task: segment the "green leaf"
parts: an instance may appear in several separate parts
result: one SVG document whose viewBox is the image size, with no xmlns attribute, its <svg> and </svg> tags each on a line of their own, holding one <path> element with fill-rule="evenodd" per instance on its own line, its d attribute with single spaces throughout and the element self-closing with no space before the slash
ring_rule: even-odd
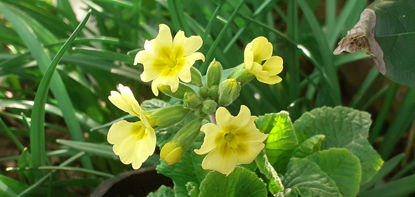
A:
<svg viewBox="0 0 415 197">
<path fill-rule="evenodd" d="M 200 184 L 205 176 L 209 172 L 201 169 L 201 164 L 203 157 L 195 154 L 192 150 L 187 151 L 179 162 L 173 165 L 169 165 L 163 161 L 161 161 L 157 168 L 158 173 L 160 173 L 172 179 L 174 184 L 174 192 L 176 197 L 188 197 L 188 192 L 185 185 L 189 182 L 192 182 L 198 185 Z"/>
<path fill-rule="evenodd" d="M 174 197 L 174 193 L 172 189 L 169 187 L 163 185 L 159 187 L 156 192 L 152 192 L 147 195 L 147 197 Z"/>
<path fill-rule="evenodd" d="M 88 142 L 82 142 L 67 140 L 57 139 L 57 143 L 68 146 L 69 147 L 73 149 L 83 151 L 90 154 L 94 155 L 101 156 L 112 159 L 117 159 L 118 157 L 113 153 L 112 148 L 110 145 L 104 144 L 100 144 Z"/>
<path fill-rule="evenodd" d="M 283 190 L 284 188 L 279 177 L 277 173 L 273 167 L 269 162 L 267 157 L 263 150 L 257 157 L 255 160 L 257 166 L 260 172 L 269 180 L 270 180 L 268 187 L 270 192 L 273 194 L 277 193 Z"/>
<path fill-rule="evenodd" d="M 320 169 L 326 173 L 332 180 L 334 180 L 339 190 L 343 197 L 354 197 L 358 194 L 360 186 L 361 176 L 361 167 L 359 159 L 349 151 L 343 148 L 333 148 L 331 149 L 317 152 L 305 158 L 312 161 L 318 165 Z"/>
<path fill-rule="evenodd" d="M 413 0 L 397 0 L 393 1 L 389 0 L 380 0 L 370 6 L 376 13 L 376 17 L 375 38 L 381 47 L 384 53 L 384 57 L 383 58 L 386 64 L 386 76 L 391 79 L 400 83 L 414 87 L 415 87 L 415 69 L 413 65 L 415 64 L 415 58 L 412 58 L 415 44 L 415 16 Z"/>
<path fill-rule="evenodd" d="M 146 100 L 141 103 L 141 105 L 142 109 L 148 111 L 148 110 L 152 110 L 160 108 L 163 108 L 168 106 L 170 105 L 166 102 L 162 100 L 158 99 L 148 99 L 150 100 Z"/>
<path fill-rule="evenodd" d="M 258 129 L 265 133 L 269 133 L 266 143 L 265 147 L 268 158 L 271 164 L 273 164 L 278 172 L 285 172 L 285 169 L 293 150 L 298 146 L 298 141 L 290 118 L 288 112 L 282 111 L 283 112 L 268 114 L 260 117 L 256 124 L 257 124 Z"/>
<path fill-rule="evenodd" d="M 315 152 L 320 150 L 321 146 L 321 144 L 325 138 L 325 136 L 323 135 L 315 135 L 307 139 L 298 146 L 293 152 L 292 156 L 295 157 L 299 158 L 303 158 Z"/>
<path fill-rule="evenodd" d="M 200 192 L 199 197 L 221 197 L 225 196 L 230 197 L 238 197 L 242 196 L 257 197 L 263 197 L 267 196 L 267 193 L 265 185 L 262 180 L 257 177 L 256 174 L 249 170 L 241 167 L 236 167 L 234 171 L 228 176 L 227 176 L 215 171 L 213 171 L 207 174 L 205 179 L 202 182 L 200 186 Z"/>
<path fill-rule="evenodd" d="M 284 178 L 283 183 L 286 189 L 284 190 L 285 196 L 292 195 L 293 192 L 298 194 L 301 196 L 314 197 L 340 197 L 342 196 L 334 180 L 331 179 L 317 164 L 312 161 L 308 159 L 302 158 L 292 158 L 289 163 Z"/>
<path fill-rule="evenodd" d="M 27 185 L 21 183 L 15 180 L 3 175 L 0 175 L 0 196 L 4 196 L 13 197 L 18 196 L 16 195 L 28 187 L 27 186 Z"/>
<path fill-rule="evenodd" d="M 303 114 L 299 119 L 295 121 L 294 126 L 298 139 L 301 142 L 314 135 L 322 134 L 326 136 L 326 138 L 322 143 L 321 148 L 323 150 L 335 147 L 340 148 L 346 148 L 359 158 L 362 168 L 362 179 L 361 184 L 368 182 L 377 172 L 383 163 L 383 161 L 367 140 L 369 128 L 371 123 L 370 115 L 369 113 L 360 111 L 345 107 L 338 106 L 334 108 L 326 107 L 318 108 Z"/>
</svg>

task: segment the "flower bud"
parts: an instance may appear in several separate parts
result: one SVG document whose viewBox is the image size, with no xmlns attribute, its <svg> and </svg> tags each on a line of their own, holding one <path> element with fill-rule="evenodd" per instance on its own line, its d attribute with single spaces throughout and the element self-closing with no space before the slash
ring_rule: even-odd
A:
<svg viewBox="0 0 415 197">
<path fill-rule="evenodd" d="M 191 122 L 187 124 L 178 131 L 172 139 L 172 140 L 167 143 L 163 146 L 161 151 L 160 156 L 164 161 L 170 165 L 177 163 L 181 158 L 184 152 L 188 150 L 191 146 L 198 135 L 200 131 L 201 121 L 200 119 L 196 119 Z"/>
<path fill-rule="evenodd" d="M 184 107 L 189 108 L 195 108 L 201 104 L 202 102 L 200 98 L 196 93 L 192 92 L 186 92 L 184 95 L 183 101 Z"/>
<path fill-rule="evenodd" d="M 177 91 L 175 92 L 171 92 L 170 86 L 164 85 L 159 85 L 158 88 L 160 91 L 167 95 L 171 97 L 180 98 L 178 99 L 183 99 L 186 92 L 193 92 L 194 94 L 194 90 L 188 86 L 184 85 L 185 84 L 180 83 Z"/>
<path fill-rule="evenodd" d="M 160 158 L 164 161 L 169 165 L 172 165 L 178 162 L 182 157 L 183 153 L 183 149 L 178 143 L 174 142 L 167 142 L 162 148 L 160 154 Z"/>
<path fill-rule="evenodd" d="M 214 100 L 217 100 L 219 95 L 218 92 L 218 86 L 216 85 L 209 87 L 208 92 L 208 97 Z"/>
<path fill-rule="evenodd" d="M 200 96 L 203 98 L 207 98 L 209 95 L 208 91 L 209 93 L 209 88 L 205 86 L 203 87 L 201 87 L 199 91 Z"/>
<path fill-rule="evenodd" d="M 249 82 L 256 77 L 255 76 L 247 70 L 246 71 L 245 67 L 243 63 L 238 66 L 234 68 L 234 69 L 228 77 L 228 79 L 234 79 L 241 83 L 241 86 L 244 85 Z"/>
<path fill-rule="evenodd" d="M 209 99 L 207 100 L 205 100 L 202 105 L 202 109 L 203 113 L 207 114 L 208 115 L 212 114 L 216 111 L 217 105 L 218 104 L 214 101 Z"/>
<path fill-rule="evenodd" d="M 191 80 L 190 84 L 191 84 L 201 87 L 203 85 L 202 80 L 202 76 L 199 70 L 193 67 L 191 67 Z"/>
<path fill-rule="evenodd" d="M 241 87 L 241 83 L 239 82 L 235 79 L 226 79 L 226 80 L 221 82 L 219 86 L 219 104 L 222 106 L 227 106 L 233 102 L 240 94 Z"/>
<path fill-rule="evenodd" d="M 148 117 L 151 124 L 155 126 L 162 127 L 167 127 L 171 125 L 175 124 L 181 121 L 188 114 L 189 110 L 184 108 L 182 105 L 173 105 L 175 106 L 170 106 L 149 111 L 147 111 Z"/>
<path fill-rule="evenodd" d="M 214 59 L 210 64 L 207 71 L 207 87 L 210 87 L 215 85 L 219 85 L 221 79 L 222 73 L 223 68 L 222 67 L 221 63 L 217 61 Z"/>
</svg>

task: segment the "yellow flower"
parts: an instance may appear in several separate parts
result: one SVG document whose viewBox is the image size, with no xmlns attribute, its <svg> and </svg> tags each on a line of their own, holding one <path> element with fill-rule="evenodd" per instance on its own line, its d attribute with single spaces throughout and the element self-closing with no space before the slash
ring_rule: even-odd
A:
<svg viewBox="0 0 415 197">
<path fill-rule="evenodd" d="M 207 154 L 202 163 L 202 168 L 214 170 L 218 171 L 228 176 L 234 169 L 236 165 L 243 164 L 248 164 L 252 162 L 264 147 L 263 141 L 267 138 L 267 135 L 260 132 L 256 127 L 254 121 L 258 118 L 255 116 L 251 116 L 250 110 L 246 106 L 242 105 L 239 113 L 236 117 L 231 115 L 227 109 L 223 107 L 218 108 L 216 115 L 217 124 L 209 123 L 206 124 L 201 127 L 201 131 L 205 133 L 204 141 L 200 149 L 194 150 L 198 155 Z"/>
<path fill-rule="evenodd" d="M 133 122 L 129 122 L 122 120 L 115 123 L 110 127 L 107 138 L 108 142 L 113 145 L 113 150 L 116 155 L 118 155 L 122 163 L 127 164 L 132 164 L 133 169 L 137 169 L 141 167 L 142 163 L 154 152 L 156 144 L 156 136 L 154 130 L 150 124 L 145 112 L 141 108 L 134 96 L 131 90 L 127 87 L 119 84 L 117 88 L 119 92 L 115 91 L 111 91 L 111 95 L 108 97 L 111 102 L 120 109 L 134 116 L 138 117 L 142 121 Z"/>
<path fill-rule="evenodd" d="M 264 83 L 269 84 L 275 84 L 281 82 L 282 78 L 276 75 L 281 72 L 283 68 L 283 59 L 278 56 L 272 56 L 273 48 L 272 43 L 268 42 L 267 38 L 261 36 L 256 38 L 246 46 L 244 53 L 244 61 L 245 69 L 249 72 L 256 76 L 257 80 Z M 263 60 L 266 62 L 262 65 Z"/>
<path fill-rule="evenodd" d="M 158 85 L 166 85 L 170 86 L 171 91 L 174 92 L 178 89 L 179 83 L 179 79 L 184 82 L 191 82 L 191 72 L 190 70 L 195 61 L 200 60 L 204 61 L 204 56 L 201 52 L 196 52 L 202 45 L 203 42 L 200 36 L 194 36 L 186 37 L 183 31 L 178 31 L 173 40 L 169 27 L 163 24 L 159 24 L 159 33 L 156 38 L 150 41 L 145 41 L 144 50 L 138 52 L 135 58 L 134 64 L 141 63 L 144 67 L 144 71 L 141 75 L 141 80 L 145 82 L 153 81 L 151 86 L 153 92 L 157 97 L 158 93 Z"/>
</svg>

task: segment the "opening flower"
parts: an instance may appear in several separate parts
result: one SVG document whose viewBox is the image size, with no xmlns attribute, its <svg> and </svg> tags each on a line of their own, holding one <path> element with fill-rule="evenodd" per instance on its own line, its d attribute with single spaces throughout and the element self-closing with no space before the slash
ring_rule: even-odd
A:
<svg viewBox="0 0 415 197">
<path fill-rule="evenodd" d="M 204 61 L 204 56 L 201 52 L 195 52 L 202 46 L 203 42 L 200 36 L 194 36 L 186 37 L 183 31 L 178 31 L 173 40 L 172 37 L 171 32 L 168 26 L 160 23 L 159 28 L 159 32 L 156 38 L 150 41 L 145 41 L 144 50 L 138 52 L 135 58 L 134 64 L 141 63 L 144 67 L 144 71 L 141 75 L 141 80 L 145 82 L 153 81 L 151 86 L 153 92 L 157 97 L 158 93 L 158 85 L 166 85 L 170 86 L 171 91 L 174 92 L 178 89 L 179 83 L 179 79 L 184 82 L 191 82 L 191 72 L 190 70 L 195 61 L 200 60 Z"/>
<path fill-rule="evenodd" d="M 113 150 L 116 155 L 118 155 L 122 163 L 127 164 L 132 164 L 133 169 L 137 169 L 141 167 L 142 163 L 154 152 L 156 144 L 156 136 L 154 130 L 150 124 L 148 119 L 135 98 L 131 90 L 127 87 L 120 84 L 117 87 L 118 91 L 111 91 L 111 95 L 108 97 L 111 102 L 120 109 L 136 117 L 140 118 L 140 121 L 134 122 L 129 122 L 122 120 L 115 123 L 110 127 L 107 137 L 108 142 L 113 145 Z"/>
<path fill-rule="evenodd" d="M 200 149 L 196 149 L 195 152 L 200 155 L 207 154 L 202 163 L 202 168 L 206 169 L 215 170 L 228 176 L 238 164 L 247 164 L 251 163 L 265 146 L 263 142 L 268 136 L 259 131 L 256 127 L 254 121 L 259 118 L 255 116 L 251 116 L 250 110 L 246 106 L 242 105 L 239 114 L 236 116 L 232 116 L 226 108 L 220 107 L 216 112 L 216 116 L 217 124 L 209 123 L 206 124 L 201 127 L 201 131 L 205 133 L 204 141 Z"/>
<path fill-rule="evenodd" d="M 256 77 L 258 81 L 268 84 L 272 85 L 278 83 L 282 81 L 281 77 L 277 76 L 283 69 L 283 59 L 278 56 L 272 56 L 273 48 L 272 43 L 268 42 L 267 38 L 261 36 L 256 38 L 247 45 L 244 52 L 244 61 L 245 69 Z M 262 66 L 263 60 L 265 62 Z"/>
</svg>

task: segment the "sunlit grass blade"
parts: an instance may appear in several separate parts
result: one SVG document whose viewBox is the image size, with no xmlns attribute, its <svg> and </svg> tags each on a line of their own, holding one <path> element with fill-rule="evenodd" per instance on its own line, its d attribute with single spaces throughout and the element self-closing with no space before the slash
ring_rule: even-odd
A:
<svg viewBox="0 0 415 197">
<path fill-rule="evenodd" d="M 108 158 L 112 159 L 116 159 L 117 158 L 114 154 L 110 145 L 105 144 L 101 144 L 85 142 L 79 142 L 67 140 L 58 139 L 57 142 L 57 143 L 68 146 L 69 147 L 73 149 L 79 150 L 94 155 L 102 156 Z"/>
</svg>

